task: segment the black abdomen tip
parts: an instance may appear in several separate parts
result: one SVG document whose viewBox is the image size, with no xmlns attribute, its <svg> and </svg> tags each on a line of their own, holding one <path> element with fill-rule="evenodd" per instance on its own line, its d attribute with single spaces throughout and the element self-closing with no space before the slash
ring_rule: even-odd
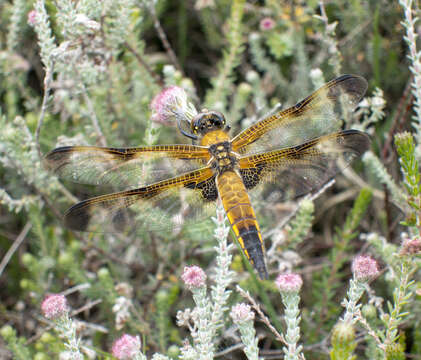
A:
<svg viewBox="0 0 421 360">
<path fill-rule="evenodd" d="M 248 229 L 245 228 L 239 229 L 239 233 L 244 243 L 245 248 L 249 255 L 251 261 L 254 267 L 258 271 L 259 277 L 263 280 L 269 278 L 265 264 L 263 246 L 261 242 L 258 230 L 253 226 Z"/>
</svg>

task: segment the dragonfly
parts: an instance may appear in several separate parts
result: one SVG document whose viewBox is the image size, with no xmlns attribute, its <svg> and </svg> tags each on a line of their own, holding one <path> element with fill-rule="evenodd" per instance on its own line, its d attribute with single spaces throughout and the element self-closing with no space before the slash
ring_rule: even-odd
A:
<svg viewBox="0 0 421 360">
<path fill-rule="evenodd" d="M 220 199 L 235 237 L 246 257 L 256 270 L 261 279 L 269 278 L 264 256 L 265 250 L 262 234 L 252 202 L 253 194 L 260 194 L 277 188 L 279 201 L 284 201 L 315 192 L 365 152 L 370 147 L 370 138 L 366 133 L 356 130 L 343 130 L 343 119 L 352 114 L 367 89 L 367 81 L 358 75 L 343 75 L 330 81 L 295 105 L 268 116 L 254 123 L 234 137 L 229 136 L 230 129 L 223 114 L 212 110 L 202 110 L 190 121 L 189 128 L 179 127 L 183 135 L 193 139 L 193 144 L 156 145 L 122 148 L 114 148 L 91 146 L 68 146 L 56 148 L 47 154 L 45 158 L 48 167 L 61 178 L 80 183 L 112 186 L 115 192 L 90 198 L 73 205 L 64 215 L 64 226 L 77 231 L 100 232 L 128 232 L 141 226 L 148 231 L 174 230 L 185 226 L 187 218 L 192 223 L 199 222 Z"/>
</svg>

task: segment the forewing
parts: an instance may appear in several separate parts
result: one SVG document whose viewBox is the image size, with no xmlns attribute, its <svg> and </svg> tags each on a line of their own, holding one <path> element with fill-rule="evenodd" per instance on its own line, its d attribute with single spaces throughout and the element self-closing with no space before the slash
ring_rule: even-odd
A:
<svg viewBox="0 0 421 360">
<path fill-rule="evenodd" d="M 136 189 L 100 196 L 83 201 L 70 208 L 64 216 L 64 222 L 67 228 L 79 231 L 100 232 L 129 232 L 135 229 L 142 229 L 146 231 L 171 231 L 181 229 L 187 218 L 191 222 L 205 216 L 214 203 L 217 197 L 214 174 L 210 168 L 206 167 L 199 170 L 188 173 L 181 176 Z"/>
<path fill-rule="evenodd" d="M 45 160 L 47 166 L 60 177 L 79 183 L 98 185 L 110 185 L 118 189 L 144 186 L 194 170 L 206 164 L 209 157 L 209 152 L 205 147 L 190 145 L 164 145 L 133 148 L 108 148 L 88 146 L 79 146 L 63 147 L 55 149 L 46 155 Z"/>
<path fill-rule="evenodd" d="M 355 159 L 362 155 L 369 148 L 370 139 L 365 133 L 354 130 L 347 130 L 323 136 L 293 147 L 244 157 L 239 160 L 240 173 L 247 188 L 251 189 L 258 188 L 267 195 L 271 192 L 277 192 L 277 201 L 283 201 L 316 191 L 346 167 Z"/>
<path fill-rule="evenodd" d="M 353 75 L 344 75 L 327 83 L 312 94 L 292 107 L 279 112 L 249 127 L 235 137 L 232 141 L 233 150 L 241 154 L 255 154 L 261 152 L 299 145 L 306 141 L 340 129 L 342 124 L 342 118 L 355 109 L 367 88 L 367 83 L 364 78 Z"/>
</svg>

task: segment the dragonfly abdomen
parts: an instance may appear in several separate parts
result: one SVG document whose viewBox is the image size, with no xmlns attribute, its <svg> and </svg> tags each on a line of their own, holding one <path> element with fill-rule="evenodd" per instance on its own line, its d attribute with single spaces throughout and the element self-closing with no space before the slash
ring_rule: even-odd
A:
<svg viewBox="0 0 421 360">
<path fill-rule="evenodd" d="M 245 187 L 239 175 L 233 171 L 225 171 L 218 175 L 217 180 L 218 190 L 227 216 L 232 228 L 241 247 L 246 256 L 256 269 L 262 279 L 267 278 L 268 276 L 264 260 L 264 247 L 258 223 L 247 192 Z"/>
</svg>

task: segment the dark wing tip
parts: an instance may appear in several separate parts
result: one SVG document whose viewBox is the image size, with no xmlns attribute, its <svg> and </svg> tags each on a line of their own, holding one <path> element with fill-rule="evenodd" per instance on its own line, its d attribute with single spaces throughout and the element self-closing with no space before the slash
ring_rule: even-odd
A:
<svg viewBox="0 0 421 360">
<path fill-rule="evenodd" d="M 71 151 L 73 147 L 71 146 L 65 146 L 63 147 L 59 147 L 52 150 L 45 155 L 45 159 L 53 159 L 57 157 L 58 156 L 64 156 L 62 155 Z"/>
<path fill-rule="evenodd" d="M 342 131 L 342 135 L 346 137 L 347 136 L 352 136 L 352 147 L 353 151 L 359 155 L 357 156 L 360 156 L 367 151 L 370 147 L 371 143 L 371 139 L 369 135 L 364 132 L 358 130 L 350 129 L 351 130 L 346 130 Z"/>
<path fill-rule="evenodd" d="M 43 161 L 44 165 L 48 170 L 52 171 L 56 171 L 63 163 L 68 158 L 70 153 L 71 153 L 73 147 L 71 146 L 64 146 L 66 147 L 61 147 L 54 149 L 46 154 L 44 157 Z"/>
<path fill-rule="evenodd" d="M 367 89 L 368 85 L 367 80 L 363 77 L 358 75 L 348 74 L 344 74 L 332 80 L 332 81 L 336 81 L 337 83 L 344 82 L 351 85 L 355 85 L 357 84 L 359 88 L 362 88 Z"/>
<path fill-rule="evenodd" d="M 366 79 L 360 76 L 356 75 L 343 75 L 337 78 L 336 78 L 329 82 L 329 86 L 328 97 L 335 99 L 340 97 L 344 94 L 348 95 L 350 101 L 352 105 L 352 107 L 356 107 L 361 99 L 364 95 L 367 89 L 368 85 Z"/>
<path fill-rule="evenodd" d="M 360 94 L 360 98 L 363 97 L 368 87 L 368 83 L 366 79 L 360 76 L 354 75 L 347 75 L 348 78 L 346 80 L 346 85 L 345 87 L 348 92 Z"/>
<path fill-rule="evenodd" d="M 88 200 L 85 200 L 74 205 L 68 209 L 63 218 L 64 224 L 67 228 L 78 231 L 89 231 L 88 228 L 91 219 L 90 208 Z"/>
</svg>

